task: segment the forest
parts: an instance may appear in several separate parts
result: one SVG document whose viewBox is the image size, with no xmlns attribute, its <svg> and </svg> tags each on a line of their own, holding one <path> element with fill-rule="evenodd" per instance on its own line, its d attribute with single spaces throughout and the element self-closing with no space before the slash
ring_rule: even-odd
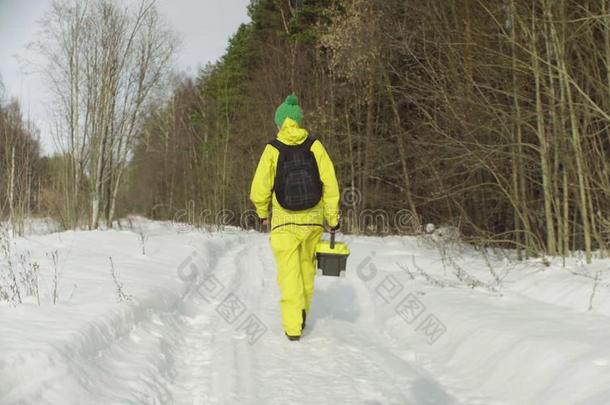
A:
<svg viewBox="0 0 610 405">
<path fill-rule="evenodd" d="M 321 140 L 334 160 L 342 191 L 342 231 L 359 234 L 418 233 L 428 223 L 456 228 L 465 240 L 478 245 L 516 248 L 520 257 L 539 255 L 570 255 L 582 250 L 587 260 L 607 254 L 610 241 L 610 1 L 593 0 L 253 0 L 249 7 L 250 22 L 239 27 L 222 58 L 189 78 L 172 72 L 171 59 L 178 43 L 154 9 L 154 2 L 142 1 L 139 9 L 127 12 L 112 1 L 98 0 L 88 10 L 70 2 L 55 3 L 45 23 L 55 45 L 40 50 L 49 60 L 47 74 L 58 98 L 57 141 L 63 148 L 53 156 L 41 157 L 35 129 L 21 117 L 18 105 L 3 99 L 0 111 L 0 214 L 15 224 L 30 216 L 51 216 L 65 228 L 111 226 L 117 219 L 133 213 L 160 220 L 181 219 L 197 225 L 240 225 L 252 208 L 248 198 L 250 183 L 261 152 L 277 131 L 272 119 L 276 106 L 289 94 L 296 94 L 304 111 L 304 127 Z"/>
</svg>

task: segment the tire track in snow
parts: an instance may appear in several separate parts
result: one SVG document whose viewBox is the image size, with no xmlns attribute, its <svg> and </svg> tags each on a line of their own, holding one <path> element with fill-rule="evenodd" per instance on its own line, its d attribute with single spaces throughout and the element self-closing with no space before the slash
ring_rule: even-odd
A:
<svg viewBox="0 0 610 405">
<path fill-rule="evenodd" d="M 200 298 L 194 298 L 190 304 L 197 306 L 199 312 L 193 319 L 193 328 L 189 333 L 187 340 L 189 347 L 185 347 L 180 362 L 185 370 L 178 379 L 175 400 L 177 404 L 219 404 L 243 402 L 252 403 L 256 397 L 256 388 L 258 384 L 254 375 L 256 368 L 253 357 L 253 347 L 248 343 L 246 334 L 237 330 L 245 315 L 230 323 L 221 317 L 217 309 L 223 298 L 232 293 L 246 306 L 246 312 L 257 315 L 253 309 L 264 292 L 262 284 L 257 283 L 253 276 L 257 271 L 261 271 L 260 263 L 252 259 L 260 247 L 247 242 L 223 254 L 211 274 L 224 286 L 223 291 L 218 301 L 210 303 Z"/>
<path fill-rule="evenodd" d="M 223 341 L 227 336 L 225 321 L 216 310 L 218 302 L 209 301 L 194 293 L 192 298 L 188 303 L 192 315 L 190 319 L 191 327 L 188 332 L 185 340 L 185 344 L 177 355 L 178 361 L 178 374 L 175 380 L 174 399 L 174 404 L 205 404 L 218 403 L 219 397 L 218 390 L 224 391 L 231 390 L 227 377 L 229 369 L 223 365 L 232 353 L 218 348 L 226 345 Z M 213 276 L 223 284 L 223 295 L 232 292 L 237 281 L 237 273 L 231 269 L 236 268 L 235 261 L 247 251 L 247 246 L 242 243 L 222 255 L 208 276 Z M 218 362 L 219 349 L 225 361 Z"/>
<path fill-rule="evenodd" d="M 231 323 L 222 318 L 217 312 L 215 316 L 220 320 L 217 325 L 218 327 L 215 332 L 216 338 L 212 347 L 212 361 L 215 372 L 211 381 L 212 391 L 214 395 L 209 403 L 215 404 L 242 403 L 251 401 L 254 396 L 254 387 L 252 373 L 252 353 L 244 335 L 236 330 L 238 326 L 245 316 L 243 315 Z M 246 313 L 250 310 L 248 303 L 244 302 L 244 286 L 248 287 L 251 273 L 243 270 L 243 263 L 251 257 L 252 246 L 248 244 L 234 256 L 226 257 L 227 265 L 220 268 L 225 274 L 218 274 L 221 281 L 225 281 L 225 290 L 239 299 L 245 306 Z"/>
</svg>

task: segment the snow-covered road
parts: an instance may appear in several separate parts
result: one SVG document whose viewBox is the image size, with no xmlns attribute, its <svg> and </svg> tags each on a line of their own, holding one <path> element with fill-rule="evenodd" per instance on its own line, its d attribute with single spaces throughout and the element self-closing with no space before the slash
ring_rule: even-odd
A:
<svg viewBox="0 0 610 405">
<path fill-rule="evenodd" d="M 484 284 L 472 289 L 460 280 L 436 247 L 417 238 L 348 238 L 352 250 L 346 278 L 317 277 L 312 310 L 302 340 L 290 343 L 281 331 L 274 263 L 265 234 L 233 230 L 210 234 L 199 232 L 180 233 L 149 225 L 145 256 L 141 255 L 137 234 L 128 231 L 74 232 L 35 237 L 17 242 L 20 249 L 29 249 L 45 270 L 45 251 L 55 249 L 60 253 L 64 296 L 59 305 L 38 305 L 0 306 L 0 404 L 528 404 L 610 404 L 610 295 L 606 286 L 599 286 L 592 311 L 587 311 L 592 283 L 557 266 L 545 269 L 534 261 L 519 265 L 493 256 L 484 260 L 469 247 L 452 247 L 451 258 L 468 276 Z M 120 270 L 126 293 L 134 298 L 117 305 L 107 264 L 109 255 Z M 608 268 L 609 261 L 599 261 L 596 266 L 584 270 L 575 262 L 572 269 L 595 272 Z M 503 282 L 496 286 L 487 259 Z M 42 274 L 41 286 L 48 285 L 48 277 Z"/>
</svg>

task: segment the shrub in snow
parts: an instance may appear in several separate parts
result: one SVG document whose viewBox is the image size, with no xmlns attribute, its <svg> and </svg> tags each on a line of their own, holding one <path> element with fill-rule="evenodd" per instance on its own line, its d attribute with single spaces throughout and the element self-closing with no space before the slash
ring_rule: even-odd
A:
<svg viewBox="0 0 610 405">
<path fill-rule="evenodd" d="M 592 291 L 589 300 L 589 304 L 588 309 L 590 312 L 593 308 L 593 303 L 602 275 L 602 274 L 600 270 L 599 269 L 596 273 L 594 280 Z"/>
<path fill-rule="evenodd" d="M 464 265 L 463 254 L 467 245 L 462 241 L 461 234 L 457 226 L 442 226 L 436 229 L 432 226 L 426 226 L 426 231 L 433 230 L 431 234 L 423 235 L 421 239 L 425 245 L 438 251 L 441 261 L 444 276 L 451 275 L 458 280 L 440 279 L 436 278 L 427 273 L 417 265 L 414 260 L 413 264 L 418 273 L 424 277 L 429 284 L 439 287 L 451 286 L 453 287 L 462 286 L 466 286 L 470 288 L 480 288 L 493 293 L 497 293 L 504 277 L 509 273 L 510 267 L 507 268 L 505 274 L 499 275 L 495 268 L 489 259 L 487 251 L 483 248 L 483 257 L 487 265 L 489 271 L 492 278 L 492 282 L 487 282 L 480 279 L 470 272 Z"/>
<path fill-rule="evenodd" d="M 144 231 L 143 230 L 139 230 L 138 233 L 141 246 L 141 249 L 142 255 L 146 255 L 145 244 L 148 237 Z"/>
<path fill-rule="evenodd" d="M 461 236 L 460 232 L 458 228 L 454 226 L 442 226 L 433 230 L 432 237 L 438 241 L 453 242 L 461 242 Z"/>
<path fill-rule="evenodd" d="M 120 272 L 115 269 L 113 262 L 112 257 L 109 257 L 110 264 L 111 268 L 111 273 L 115 287 L 118 302 L 123 302 L 128 301 L 132 299 L 132 297 L 124 292 L 123 284 L 120 278 Z"/>
<path fill-rule="evenodd" d="M 9 237 L 8 232 L 5 228 L 0 228 L 0 302 L 6 302 L 12 305 L 22 304 L 27 297 L 34 297 L 40 306 L 39 289 L 39 264 L 33 261 L 32 262 L 29 251 L 23 254 L 16 254 Z"/>
<path fill-rule="evenodd" d="M 59 270 L 59 255 L 57 250 L 46 255 L 50 258 L 53 265 L 53 277 L 52 281 L 53 291 L 52 298 L 53 296 L 53 304 L 57 304 L 59 299 L 58 294 L 59 275 L 60 277 Z"/>
<path fill-rule="evenodd" d="M 28 296 L 35 297 L 38 305 L 40 305 L 39 284 L 39 273 L 40 267 L 38 263 L 31 260 L 30 253 L 26 251 L 26 254 L 19 255 L 20 275 L 20 282 L 23 288 L 25 295 Z"/>
</svg>

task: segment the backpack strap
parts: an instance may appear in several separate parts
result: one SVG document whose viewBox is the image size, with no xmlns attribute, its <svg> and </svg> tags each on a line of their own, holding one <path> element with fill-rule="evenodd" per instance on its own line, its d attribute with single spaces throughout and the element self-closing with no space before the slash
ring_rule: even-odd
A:
<svg viewBox="0 0 610 405">
<path fill-rule="evenodd" d="M 280 154 L 284 151 L 286 150 L 287 146 L 276 138 L 269 142 L 268 141 L 268 145 L 270 145 L 277 149 Z M 277 179 L 277 171 L 274 177 L 275 177 L 274 184 L 272 188 L 271 189 L 271 193 L 275 193 L 275 182 Z"/>
<path fill-rule="evenodd" d="M 317 139 L 314 137 L 310 135 L 308 135 L 304 142 L 301 144 L 303 148 L 307 149 L 305 150 L 310 150 L 313 144 Z"/>
<path fill-rule="evenodd" d="M 287 145 L 286 145 L 280 141 L 277 138 L 269 142 L 268 143 L 268 144 L 276 148 L 280 152 L 286 149 Z"/>
</svg>

